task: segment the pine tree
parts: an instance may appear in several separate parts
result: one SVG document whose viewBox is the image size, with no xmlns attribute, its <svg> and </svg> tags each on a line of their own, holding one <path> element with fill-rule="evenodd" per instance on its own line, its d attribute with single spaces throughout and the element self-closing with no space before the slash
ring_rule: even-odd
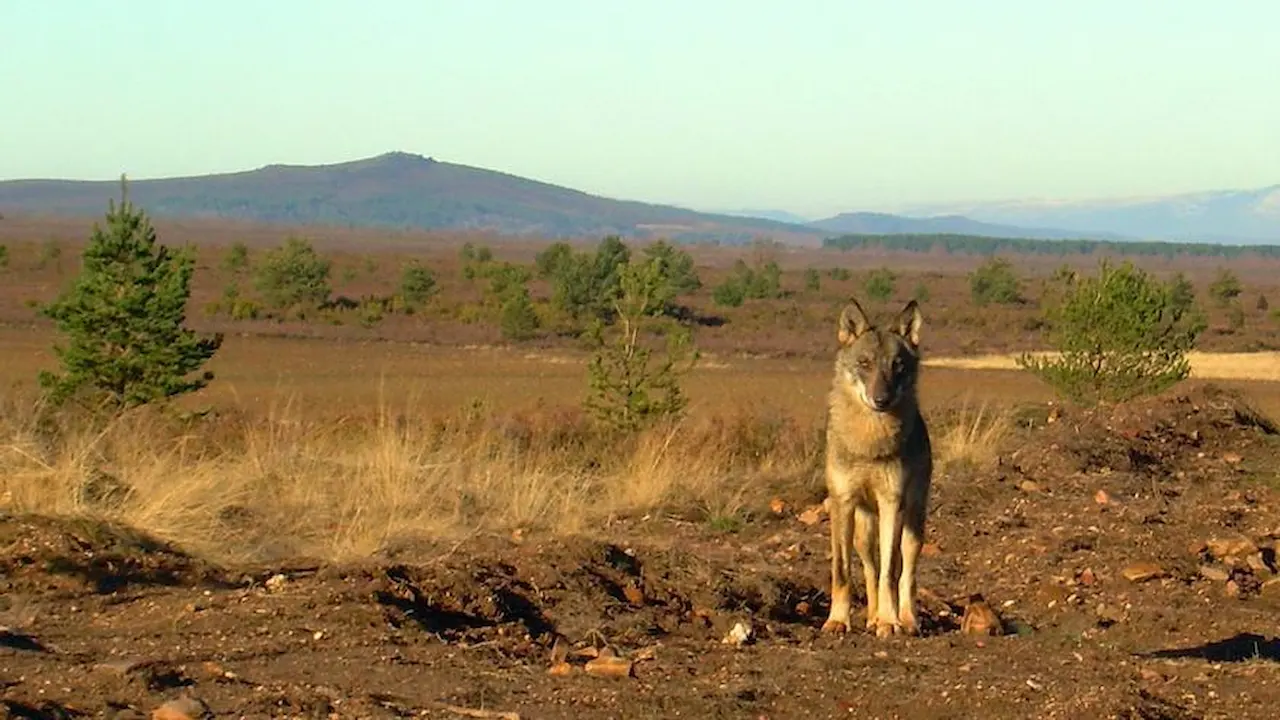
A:
<svg viewBox="0 0 1280 720">
<path fill-rule="evenodd" d="M 123 176 L 121 204 L 110 201 L 104 228 L 97 223 L 82 256 L 82 270 L 72 285 L 42 310 L 68 338 L 68 345 L 53 347 L 62 367 L 62 373 L 40 372 L 39 381 L 56 403 L 76 398 L 99 401 L 111 409 L 119 410 L 162 400 L 201 389 L 214 377 L 206 371 L 192 377 L 221 348 L 222 334 L 203 338 L 184 326 L 195 259 L 189 251 L 174 252 L 159 243 L 147 215 L 130 204 Z"/>
</svg>

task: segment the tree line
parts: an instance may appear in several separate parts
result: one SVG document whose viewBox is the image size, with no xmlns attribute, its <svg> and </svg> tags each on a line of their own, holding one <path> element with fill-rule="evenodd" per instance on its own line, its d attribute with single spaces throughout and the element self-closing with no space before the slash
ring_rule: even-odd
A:
<svg viewBox="0 0 1280 720">
<path fill-rule="evenodd" d="M 823 247 L 845 251 L 856 250 L 882 250 L 924 253 L 941 251 L 951 254 L 981 255 L 1008 254 L 1030 254 L 1060 256 L 1100 253 L 1134 256 L 1155 256 L 1169 258 L 1180 256 L 1234 258 L 1250 255 L 1271 258 L 1280 257 L 1280 245 L 1252 245 L 1156 241 L 1122 241 L 1079 239 L 1002 238 L 956 234 L 896 234 L 892 235 L 848 234 L 823 239 Z"/>
</svg>

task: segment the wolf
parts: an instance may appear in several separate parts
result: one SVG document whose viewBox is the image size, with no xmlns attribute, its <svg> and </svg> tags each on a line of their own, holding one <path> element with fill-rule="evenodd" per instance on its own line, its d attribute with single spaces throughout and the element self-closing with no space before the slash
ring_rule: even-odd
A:
<svg viewBox="0 0 1280 720">
<path fill-rule="evenodd" d="M 915 300 L 911 300 L 887 328 L 872 324 L 855 298 L 840 314 L 833 383 L 828 396 L 825 469 L 831 541 L 831 607 L 822 631 L 840 633 L 850 630 L 852 560 L 851 549 L 856 549 L 862 567 L 867 599 L 866 628 L 882 638 L 898 633 L 912 635 L 920 633 L 915 603 L 917 562 L 924 537 L 933 465 L 930 437 L 916 397 L 920 367 L 920 332 L 924 320 Z"/>
</svg>

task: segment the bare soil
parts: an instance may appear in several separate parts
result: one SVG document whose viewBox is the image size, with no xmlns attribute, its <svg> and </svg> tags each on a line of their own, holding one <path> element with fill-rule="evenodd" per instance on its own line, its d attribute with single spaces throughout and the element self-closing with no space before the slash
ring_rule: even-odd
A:
<svg viewBox="0 0 1280 720">
<path fill-rule="evenodd" d="M 593 537 L 478 536 L 391 547 L 361 564 L 220 568 L 128 529 L 97 521 L 0 516 L 0 709 L 0 717 L 145 717 L 167 699 L 197 697 L 218 717 L 460 717 L 458 709 L 514 712 L 523 718 L 1273 718 L 1280 701 L 1280 584 L 1273 580 L 1280 529 L 1280 439 L 1274 426 L 1232 395 L 1209 387 L 1098 411 L 1029 410 L 1016 441 L 993 472 L 953 467 L 935 479 L 928 552 L 921 565 L 924 637 L 827 636 L 819 632 L 828 604 L 827 524 L 801 522 L 801 512 L 822 500 L 820 480 L 783 498 L 783 512 L 759 514 L 739 529 L 668 517 L 620 519 Z M 548 674 L 555 639 L 574 649 L 607 647 L 635 661 L 627 677 L 592 676 L 573 655 L 567 675 Z M 998 612 L 1003 624 L 997 636 L 963 634 L 959 620 L 975 593 Z M 737 622 L 752 627 L 752 639 L 742 646 L 721 642 Z"/>
</svg>

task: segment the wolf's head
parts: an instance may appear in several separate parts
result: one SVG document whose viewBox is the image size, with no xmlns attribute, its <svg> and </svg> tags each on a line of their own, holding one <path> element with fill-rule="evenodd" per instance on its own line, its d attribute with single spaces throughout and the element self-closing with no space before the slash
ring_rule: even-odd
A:
<svg viewBox="0 0 1280 720">
<path fill-rule="evenodd" d="M 919 364 L 919 335 L 923 320 L 915 301 L 910 301 L 887 329 L 871 324 L 857 300 L 852 300 L 841 312 L 838 327 L 839 348 L 836 362 L 837 382 L 848 387 L 859 400 L 876 413 L 892 411 L 904 397 L 913 397 Z"/>
</svg>

